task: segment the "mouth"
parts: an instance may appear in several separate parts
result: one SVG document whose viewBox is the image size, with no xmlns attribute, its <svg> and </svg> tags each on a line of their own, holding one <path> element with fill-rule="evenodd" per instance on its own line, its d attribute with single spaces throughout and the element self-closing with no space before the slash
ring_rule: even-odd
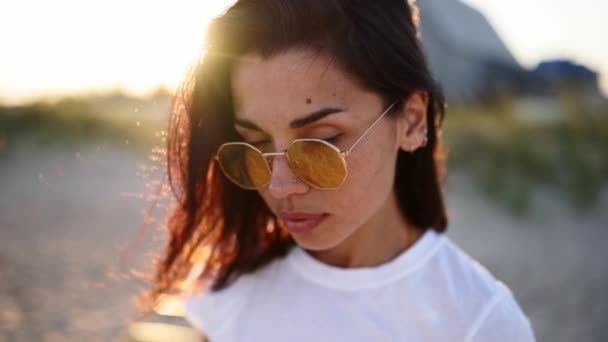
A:
<svg viewBox="0 0 608 342">
<path fill-rule="evenodd" d="M 302 233 L 311 231 L 315 228 L 327 218 L 330 215 L 326 213 L 315 213 L 293 212 L 281 212 L 280 216 L 287 230 L 293 233 Z"/>
</svg>

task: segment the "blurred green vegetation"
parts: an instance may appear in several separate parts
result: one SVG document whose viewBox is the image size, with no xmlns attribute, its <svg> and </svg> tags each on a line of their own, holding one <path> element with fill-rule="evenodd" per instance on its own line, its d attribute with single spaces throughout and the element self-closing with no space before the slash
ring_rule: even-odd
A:
<svg viewBox="0 0 608 342">
<path fill-rule="evenodd" d="M 523 111 L 519 99 L 504 99 L 492 104 L 450 108 L 444 124 L 445 142 L 448 153 L 448 167 L 462 169 L 473 175 L 484 193 L 497 202 L 508 207 L 515 214 L 526 215 L 532 207 L 533 190 L 545 188 L 557 193 L 572 207 L 581 211 L 595 207 L 602 191 L 606 188 L 608 177 L 608 111 L 605 102 L 589 104 L 580 96 L 570 92 L 562 92 L 552 100 L 557 106 L 546 106 L 552 110 L 559 107 L 559 111 L 541 120 L 533 118 L 534 110 Z"/>
<path fill-rule="evenodd" d="M 120 95 L 115 96 L 66 98 L 53 102 L 40 102 L 17 106 L 0 106 L 0 155 L 8 153 L 20 145 L 25 144 L 41 148 L 59 145 L 67 146 L 101 141 L 136 147 L 159 141 L 159 133 L 163 128 L 164 121 L 158 119 L 158 114 L 146 116 L 148 114 L 138 108 L 142 103 L 154 101 L 143 99 L 134 99 Z"/>
<path fill-rule="evenodd" d="M 527 118 L 536 108 L 522 112 L 521 99 L 504 99 L 492 104 L 482 104 L 450 107 L 444 123 L 444 135 L 450 169 L 460 169 L 473 176 L 484 194 L 519 215 L 525 215 L 532 207 L 533 190 L 545 187 L 555 191 L 573 207 L 582 210 L 594 207 L 602 190 L 606 189 L 608 178 L 608 108 L 607 104 L 588 106 L 576 93 L 564 92 L 554 98 L 558 106 L 549 106 L 549 111 L 559 107 L 559 113 L 551 113 L 543 119 Z M 22 143 L 42 148 L 59 145 L 68 146 L 100 142 L 117 144 L 127 148 L 147 148 L 162 144 L 169 97 L 165 93 L 149 99 L 135 99 L 121 95 L 67 98 L 54 102 L 42 102 L 19 106 L 0 106 L 0 158 Z"/>
</svg>

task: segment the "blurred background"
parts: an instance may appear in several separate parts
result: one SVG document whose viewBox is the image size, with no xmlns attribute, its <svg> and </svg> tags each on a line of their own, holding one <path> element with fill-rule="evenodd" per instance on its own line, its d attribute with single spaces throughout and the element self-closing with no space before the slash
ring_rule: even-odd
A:
<svg viewBox="0 0 608 342">
<path fill-rule="evenodd" d="M 144 221 L 144 214 L 164 210 L 152 201 L 161 182 L 165 128 L 171 95 L 199 52 L 206 22 L 228 5 L 230 1 L 45 1 L 26 0 L 1 3 L 0 13 L 0 341 L 66 341 L 161 340 L 160 321 L 175 327 L 168 340 L 190 339 L 177 307 L 161 309 L 142 325 L 129 324 L 135 295 L 146 287 L 145 275 L 151 268 L 151 253 L 160 251 L 165 234 L 155 228 L 160 222 Z M 534 326 L 539 341 L 608 341 L 608 291 L 608 247 L 608 55 L 606 15 L 608 2 L 591 0 L 570 1 L 554 0 L 419 0 L 423 44 L 434 72 L 445 88 L 449 103 L 443 134 L 448 155 L 447 204 L 451 222 L 448 235 L 510 287 Z"/>
</svg>

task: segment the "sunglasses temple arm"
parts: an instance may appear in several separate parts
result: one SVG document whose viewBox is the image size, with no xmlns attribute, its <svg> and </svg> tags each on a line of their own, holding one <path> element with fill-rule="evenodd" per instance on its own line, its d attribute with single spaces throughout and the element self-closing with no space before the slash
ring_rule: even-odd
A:
<svg viewBox="0 0 608 342">
<path fill-rule="evenodd" d="M 369 126 L 359 137 L 348 150 L 344 152 L 344 156 L 348 156 L 354 148 L 360 141 L 382 118 L 385 114 L 389 112 L 392 108 L 398 101 L 395 101 Z"/>
</svg>

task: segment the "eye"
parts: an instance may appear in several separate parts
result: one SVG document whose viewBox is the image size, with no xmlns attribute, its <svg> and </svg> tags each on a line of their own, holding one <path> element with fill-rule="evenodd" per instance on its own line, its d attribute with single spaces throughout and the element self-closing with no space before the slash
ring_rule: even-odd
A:
<svg viewBox="0 0 608 342">
<path fill-rule="evenodd" d="M 329 143 L 334 144 L 336 143 L 338 139 L 342 134 L 338 134 L 338 135 L 325 139 L 322 139 L 325 141 Z"/>
<path fill-rule="evenodd" d="M 267 139 L 263 140 L 261 140 L 250 142 L 245 141 L 247 142 L 247 143 L 256 147 L 264 146 L 265 145 L 271 143 L 271 141 Z"/>
</svg>

